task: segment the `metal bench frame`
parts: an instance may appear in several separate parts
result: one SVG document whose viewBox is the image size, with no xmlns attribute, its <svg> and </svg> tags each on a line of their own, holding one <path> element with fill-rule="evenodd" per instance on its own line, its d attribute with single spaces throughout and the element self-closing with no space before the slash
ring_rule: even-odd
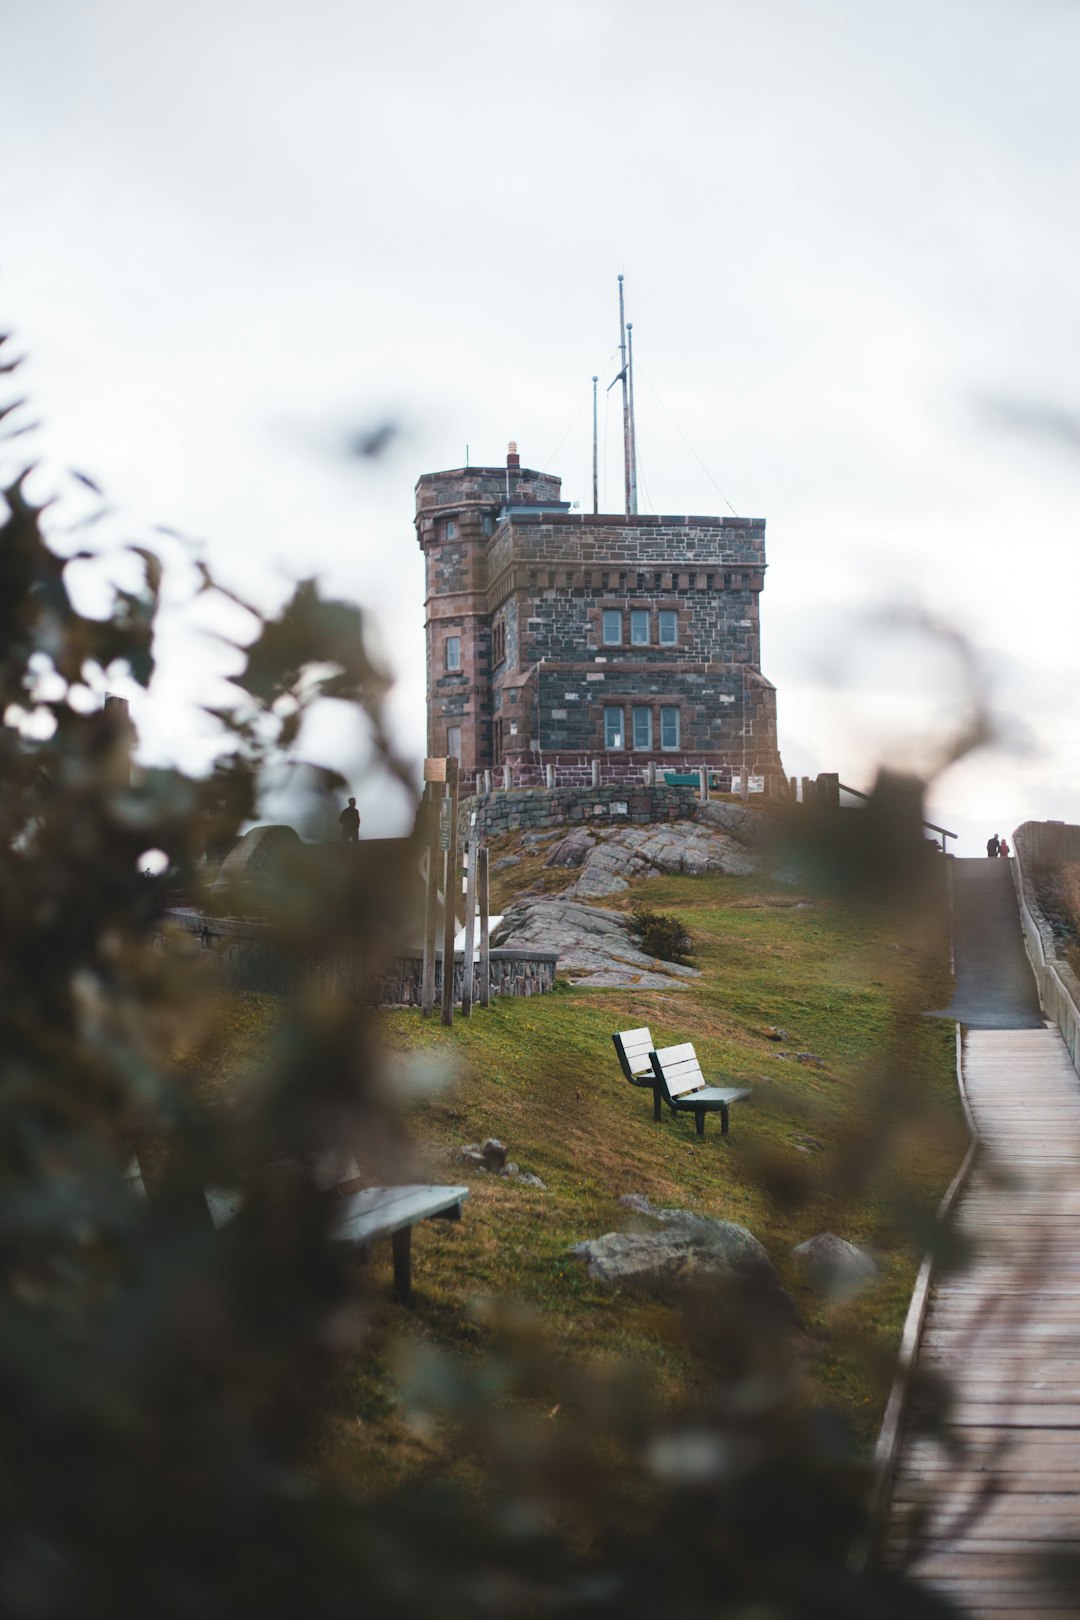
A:
<svg viewBox="0 0 1080 1620">
<path fill-rule="evenodd" d="M 711 1112 L 720 1113 L 722 1137 L 729 1134 L 730 1104 L 751 1095 L 751 1088 L 719 1088 L 707 1086 L 693 1045 L 686 1043 L 680 1045 L 652 1051 L 650 1060 L 658 1091 L 674 1113 L 691 1111 L 695 1114 L 697 1136 L 705 1135 L 705 1116 Z"/>
</svg>

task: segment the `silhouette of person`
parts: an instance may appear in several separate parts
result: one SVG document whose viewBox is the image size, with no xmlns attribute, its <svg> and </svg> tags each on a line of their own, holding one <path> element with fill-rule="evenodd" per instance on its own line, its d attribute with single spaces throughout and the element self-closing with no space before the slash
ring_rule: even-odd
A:
<svg viewBox="0 0 1080 1620">
<path fill-rule="evenodd" d="M 1010 854 L 1010 849 L 1005 837 L 1000 838 L 998 854 L 1002 858 L 1008 859 Z"/>
<path fill-rule="evenodd" d="M 350 796 L 347 807 L 339 814 L 339 835 L 342 841 L 357 841 L 359 836 L 360 814 L 356 807 L 356 799 Z"/>
<path fill-rule="evenodd" d="M 987 856 L 990 858 L 995 858 L 999 855 L 1000 843 L 998 835 L 995 832 L 987 842 Z"/>
</svg>

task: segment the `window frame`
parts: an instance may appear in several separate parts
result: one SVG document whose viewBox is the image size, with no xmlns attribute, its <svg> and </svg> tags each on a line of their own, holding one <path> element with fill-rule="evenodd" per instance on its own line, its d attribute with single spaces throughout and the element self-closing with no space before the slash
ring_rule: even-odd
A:
<svg viewBox="0 0 1080 1620">
<path fill-rule="evenodd" d="M 635 705 L 631 707 L 631 745 L 632 751 L 641 752 L 653 752 L 653 712 L 651 706 Z M 639 741 L 638 728 L 638 720 L 642 715 L 645 720 L 645 741 Z"/>
<path fill-rule="evenodd" d="M 623 646 L 624 620 L 623 609 L 606 608 L 601 610 L 601 644 L 606 647 Z M 618 621 L 617 632 L 614 637 L 609 636 L 608 631 L 609 619 Z"/>
<path fill-rule="evenodd" d="M 444 642 L 444 673 L 460 673 L 462 669 L 462 659 L 461 638 L 460 634 L 446 635 Z M 451 661 L 451 647 L 456 647 L 456 662 Z"/>
<path fill-rule="evenodd" d="M 674 609 L 659 609 L 658 614 L 658 645 L 663 646 L 678 646 L 678 612 Z M 670 620 L 672 632 L 671 638 L 666 638 L 664 634 L 665 620 Z"/>
<path fill-rule="evenodd" d="M 625 710 L 623 706 L 605 705 L 603 712 L 603 726 L 604 746 L 605 752 L 626 752 Z M 616 740 L 612 740 L 611 716 L 618 716 L 618 729 L 614 734 Z"/>
<path fill-rule="evenodd" d="M 664 752 L 672 752 L 681 749 L 681 709 L 675 705 L 661 705 L 660 710 L 660 749 Z M 674 741 L 665 741 L 666 717 L 674 717 Z"/>
<path fill-rule="evenodd" d="M 447 540 L 456 540 L 458 537 L 458 529 L 456 520 L 452 518 L 448 518 L 445 522 L 444 531 L 444 538 Z"/>
<path fill-rule="evenodd" d="M 630 645 L 635 646 L 651 646 L 651 614 L 649 609 L 630 609 Z M 644 620 L 644 637 L 637 636 L 637 624 Z"/>
<path fill-rule="evenodd" d="M 462 762 L 463 730 L 462 725 L 448 725 L 446 731 L 446 756 L 455 758 L 460 766 Z M 455 749 L 454 741 L 455 733 L 457 741 Z"/>
</svg>

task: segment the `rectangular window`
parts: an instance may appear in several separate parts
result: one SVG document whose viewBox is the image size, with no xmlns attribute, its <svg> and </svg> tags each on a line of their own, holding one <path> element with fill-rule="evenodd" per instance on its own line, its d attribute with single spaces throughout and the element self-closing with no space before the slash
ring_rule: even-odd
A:
<svg viewBox="0 0 1080 1620">
<path fill-rule="evenodd" d="M 461 762 L 462 752 L 462 728 L 458 726 L 447 726 L 447 754 Z"/>
<path fill-rule="evenodd" d="M 609 646 L 620 645 L 622 641 L 622 613 L 618 610 L 604 610 L 602 617 L 602 640 L 604 645 Z"/>
<path fill-rule="evenodd" d="M 648 645 L 650 640 L 649 610 L 632 610 L 631 615 L 631 644 L 636 645 Z"/>
<path fill-rule="evenodd" d="M 678 749 L 680 745 L 680 710 L 676 707 L 661 707 L 660 715 L 661 749 L 666 750 Z"/>
<path fill-rule="evenodd" d="M 445 644 L 445 667 L 448 672 L 461 671 L 461 638 L 457 636 L 447 636 Z"/>
<path fill-rule="evenodd" d="M 452 540 L 457 538 L 457 523 L 452 519 L 448 519 L 446 523 L 445 532 L 445 536 L 447 540 Z"/>
<path fill-rule="evenodd" d="M 659 615 L 659 640 L 661 645 L 677 645 L 677 612 L 673 610 L 660 610 Z"/>
<path fill-rule="evenodd" d="M 482 532 L 484 536 L 489 536 L 493 533 L 494 523 L 492 516 L 486 513 L 482 518 Z"/>
<path fill-rule="evenodd" d="M 604 726 L 605 748 L 609 750 L 622 750 L 625 746 L 624 712 L 622 708 L 612 708 L 604 709 Z"/>
<path fill-rule="evenodd" d="M 650 751 L 652 747 L 653 726 L 652 721 L 652 710 L 647 707 L 633 707 L 632 712 L 632 726 L 633 746 L 634 750 L 645 751 Z"/>
</svg>

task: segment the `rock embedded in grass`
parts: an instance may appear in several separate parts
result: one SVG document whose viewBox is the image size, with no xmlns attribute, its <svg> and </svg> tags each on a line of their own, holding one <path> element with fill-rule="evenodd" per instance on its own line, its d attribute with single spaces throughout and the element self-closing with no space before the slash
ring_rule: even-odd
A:
<svg viewBox="0 0 1080 1620">
<path fill-rule="evenodd" d="M 823 1232 L 792 1249 L 792 1253 L 814 1288 L 834 1301 L 847 1302 L 878 1275 L 877 1264 L 865 1251 L 830 1232 Z"/>
<path fill-rule="evenodd" d="M 575 1245 L 569 1253 L 585 1261 L 592 1280 L 663 1294 L 682 1282 L 734 1276 L 752 1277 L 780 1290 L 775 1271 L 764 1247 L 747 1229 L 737 1224 L 683 1210 L 669 1208 L 653 1209 L 645 1195 L 628 1194 L 619 1203 L 653 1223 L 648 1229 L 614 1232 Z"/>
</svg>

